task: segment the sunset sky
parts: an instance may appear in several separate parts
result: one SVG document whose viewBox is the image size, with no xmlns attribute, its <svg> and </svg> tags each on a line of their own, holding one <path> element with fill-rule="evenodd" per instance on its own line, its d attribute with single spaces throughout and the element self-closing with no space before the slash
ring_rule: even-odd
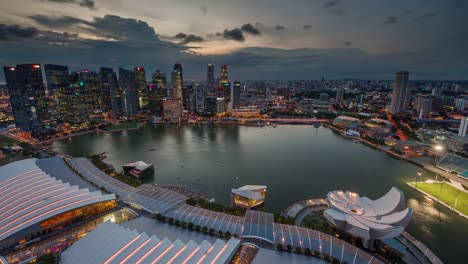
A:
<svg viewBox="0 0 468 264">
<path fill-rule="evenodd" d="M 270 0 L 206 0 L 202 1 L 186 0 L 157 1 L 150 0 L 0 0 L 0 65 L 4 66 L 25 63 L 48 63 L 69 65 L 71 70 L 86 68 L 96 71 L 100 66 L 145 67 L 148 73 L 158 69 L 168 73 L 175 62 L 182 63 L 185 79 L 204 79 L 206 75 L 206 63 L 215 63 L 218 75 L 220 64 L 229 64 L 231 79 L 296 79 L 341 78 L 390 79 L 397 70 L 410 70 L 410 79 L 468 79 L 468 31 L 466 13 L 468 9 L 468 1 L 458 0 L 314 0 L 292 0 L 288 1 Z M 3 71 L 0 75 L 0 81 L 4 80 Z"/>
</svg>

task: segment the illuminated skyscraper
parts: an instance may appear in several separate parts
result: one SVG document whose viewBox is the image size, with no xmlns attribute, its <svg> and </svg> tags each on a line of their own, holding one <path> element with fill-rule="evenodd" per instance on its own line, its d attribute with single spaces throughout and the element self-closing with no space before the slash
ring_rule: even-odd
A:
<svg viewBox="0 0 468 264">
<path fill-rule="evenodd" d="M 240 99 L 241 93 L 241 83 L 238 81 L 234 81 L 233 86 L 232 103 L 232 109 L 239 109 L 241 105 L 241 97 Z"/>
<path fill-rule="evenodd" d="M 152 113 L 160 116 L 161 115 L 163 114 L 163 99 L 168 97 L 167 96 L 167 86 L 166 75 L 158 70 L 153 74 L 152 81 L 152 85 L 150 85 L 149 94 L 149 108 Z"/>
<path fill-rule="evenodd" d="M 389 107 L 389 112 L 392 114 L 397 114 L 404 110 L 408 109 L 410 102 L 410 90 L 408 84 L 409 72 L 405 71 L 401 71 L 396 73 L 396 77 L 393 86 L 393 90 L 391 103 Z"/>
<path fill-rule="evenodd" d="M 81 80 L 81 72 L 72 72 L 69 78 L 70 84 L 64 95 L 65 99 L 66 107 L 66 111 L 63 118 L 65 122 L 69 123 L 76 127 L 80 128 L 85 126 L 89 120 L 89 105 L 88 96 L 85 85 L 84 81 Z"/>
<path fill-rule="evenodd" d="M 344 89 L 342 88 L 338 88 L 340 89 L 337 89 L 336 97 L 335 99 L 335 103 L 340 105 L 341 104 L 343 103 L 344 93 Z"/>
<path fill-rule="evenodd" d="M 121 92 L 122 100 L 122 105 L 125 116 L 128 118 L 137 114 L 138 112 L 138 104 L 135 85 L 135 75 L 133 71 L 129 70 L 119 67 L 119 83 Z"/>
<path fill-rule="evenodd" d="M 227 65 L 222 65 L 221 67 L 220 84 L 222 91 L 222 95 L 220 96 L 224 98 L 224 111 L 227 111 L 231 100 L 231 85 L 228 76 L 228 70 Z"/>
<path fill-rule="evenodd" d="M 207 77 L 205 87 L 205 95 L 209 97 L 216 97 L 216 93 L 217 93 L 215 77 L 214 70 L 214 64 L 208 64 L 207 67 Z"/>
<path fill-rule="evenodd" d="M 68 66 L 45 64 L 44 67 L 48 88 L 49 97 L 52 97 L 52 117 L 58 121 L 63 123 L 65 115 L 68 109 L 65 99 L 65 94 L 70 85 L 70 77 L 69 73 Z"/>
<path fill-rule="evenodd" d="M 24 132 L 38 132 L 40 127 L 40 122 L 49 119 L 49 113 L 47 109 L 46 100 L 45 89 L 42 77 L 41 68 L 40 64 L 23 64 L 16 67 L 4 67 L 4 71 L 7 83 L 7 86 L 10 98 L 10 102 L 16 126 Z"/>
<path fill-rule="evenodd" d="M 136 67 L 134 70 L 135 76 L 137 97 L 138 99 L 138 109 L 141 110 L 147 110 L 148 108 L 148 89 L 146 83 L 146 76 L 144 68 L 140 67 Z"/>
<path fill-rule="evenodd" d="M 107 79 L 109 80 L 109 88 L 111 103 L 112 117 L 115 118 L 121 118 L 123 115 L 122 99 L 121 92 L 117 78 L 117 73 L 113 72 L 108 75 Z"/>
<path fill-rule="evenodd" d="M 110 89 L 111 91 L 109 76 L 114 72 L 112 68 L 102 67 L 101 67 L 99 71 L 99 75 L 101 87 L 101 95 L 102 107 L 105 111 L 109 111 L 112 110 L 111 93 Z"/>
<path fill-rule="evenodd" d="M 79 74 L 80 79 L 84 84 L 86 90 L 87 100 L 89 107 L 90 112 L 94 111 L 98 111 L 102 110 L 102 97 L 101 84 L 98 73 L 94 71 L 90 71 L 84 68 Z"/>
<path fill-rule="evenodd" d="M 182 99 L 183 95 L 182 96 L 183 84 L 183 77 L 182 68 L 181 64 L 177 63 L 174 66 L 171 76 L 172 81 L 172 85 L 170 93 L 170 97 L 176 99 Z"/>
</svg>

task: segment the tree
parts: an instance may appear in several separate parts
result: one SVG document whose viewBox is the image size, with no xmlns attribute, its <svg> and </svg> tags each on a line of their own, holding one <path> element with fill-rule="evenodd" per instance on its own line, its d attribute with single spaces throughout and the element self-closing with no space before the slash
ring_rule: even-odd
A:
<svg viewBox="0 0 468 264">
<path fill-rule="evenodd" d="M 228 241 L 230 239 L 232 235 L 231 234 L 229 231 L 226 231 L 224 235 L 224 236 Z"/>
<path fill-rule="evenodd" d="M 192 206 L 196 205 L 197 201 L 192 197 L 189 197 L 186 201 L 186 202 L 188 205 L 192 205 Z"/>
<path fill-rule="evenodd" d="M 215 232 L 214 228 L 210 228 L 209 230 L 209 234 L 214 235 L 215 233 Z"/>
<path fill-rule="evenodd" d="M 204 226 L 202 229 L 202 232 L 207 233 L 208 231 L 208 227 Z"/>
<path fill-rule="evenodd" d="M 283 249 L 283 245 L 279 243 L 278 245 L 277 243 L 277 250 L 282 251 Z"/>
<path fill-rule="evenodd" d="M 218 234 L 219 237 L 223 237 L 224 232 L 221 230 L 220 231 L 219 229 Z"/>
<path fill-rule="evenodd" d="M 38 258 L 37 257 L 36 263 L 39 264 L 57 264 L 58 262 L 57 256 L 53 253 L 48 253 L 43 255 Z"/>
<path fill-rule="evenodd" d="M 176 226 L 180 226 L 180 221 L 179 220 L 175 220 L 175 224 Z"/>
<path fill-rule="evenodd" d="M 332 259 L 332 263 L 335 264 L 340 264 L 340 260 L 334 257 Z"/>
<path fill-rule="evenodd" d="M 311 249 L 307 248 L 304 250 L 305 255 L 311 256 L 312 254 L 312 253 Z"/>
<path fill-rule="evenodd" d="M 296 246 L 295 252 L 299 254 L 303 254 L 302 248 L 298 246 L 297 248 Z"/>
<path fill-rule="evenodd" d="M 292 251 L 292 246 L 288 244 L 287 247 L 287 251 L 290 252 Z"/>
<path fill-rule="evenodd" d="M 167 220 L 167 221 L 169 224 L 173 224 L 174 220 L 172 217 L 169 217 Z"/>
<path fill-rule="evenodd" d="M 194 229 L 197 231 L 201 231 L 201 226 L 199 225 L 195 225 Z"/>
<path fill-rule="evenodd" d="M 182 226 L 180 227 L 186 228 L 187 227 L 187 223 L 185 221 L 181 221 L 180 225 Z"/>
<path fill-rule="evenodd" d="M 188 225 L 188 229 L 191 230 L 193 230 L 194 226 L 194 224 L 190 222 Z"/>
<path fill-rule="evenodd" d="M 318 256 L 320 255 L 320 252 L 316 250 L 314 250 L 313 253 L 313 255 L 317 257 Z"/>
</svg>

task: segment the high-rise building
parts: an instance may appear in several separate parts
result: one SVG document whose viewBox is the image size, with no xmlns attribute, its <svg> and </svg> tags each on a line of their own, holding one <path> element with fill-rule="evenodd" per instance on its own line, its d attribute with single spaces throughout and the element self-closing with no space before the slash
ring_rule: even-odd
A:
<svg viewBox="0 0 468 264">
<path fill-rule="evenodd" d="M 194 113 L 195 111 L 195 103 L 194 92 L 193 83 L 186 85 L 183 90 L 183 109 L 188 111 L 190 113 Z"/>
<path fill-rule="evenodd" d="M 338 88 L 337 91 L 335 101 L 336 104 L 341 105 L 343 103 L 344 95 L 344 89 L 342 88 Z"/>
<path fill-rule="evenodd" d="M 319 101 L 324 102 L 328 102 L 329 99 L 329 95 L 326 93 L 320 93 L 319 97 Z"/>
<path fill-rule="evenodd" d="M 154 114 L 158 115 L 158 116 L 163 114 L 163 99 L 168 97 L 167 86 L 166 75 L 158 70 L 153 74 L 152 79 L 152 85 L 149 86 L 149 110 Z"/>
<path fill-rule="evenodd" d="M 461 118 L 460 126 L 459 128 L 458 135 L 464 137 L 466 136 L 467 129 L 468 127 L 468 117 L 466 116 L 465 116 Z"/>
<path fill-rule="evenodd" d="M 205 110 L 205 104 L 204 106 L 205 100 L 205 96 L 203 87 L 199 83 L 195 83 L 194 86 L 194 93 L 196 109 L 196 112 L 201 113 L 203 113 Z"/>
<path fill-rule="evenodd" d="M 176 99 L 182 99 L 183 95 L 182 96 L 183 84 L 183 77 L 182 68 L 181 64 L 177 63 L 174 66 L 171 76 L 172 85 L 170 93 L 170 97 Z"/>
<path fill-rule="evenodd" d="M 15 120 L 16 127 L 25 132 L 38 132 L 40 128 L 40 122 L 48 120 L 50 116 L 47 107 L 45 89 L 42 77 L 41 68 L 40 64 L 22 64 L 15 67 L 4 67 L 4 71 L 6 79 L 8 92 L 10 97 L 10 102 Z"/>
<path fill-rule="evenodd" d="M 148 99 L 149 101 L 148 94 L 148 90 L 146 82 L 146 76 L 144 68 L 140 67 L 136 67 L 134 70 L 135 76 L 137 97 L 138 99 L 138 109 L 141 110 L 147 110 L 148 108 Z"/>
<path fill-rule="evenodd" d="M 466 107 L 466 106 L 468 103 L 468 99 L 464 98 L 458 98 L 455 103 L 455 107 L 457 111 L 464 111 Z"/>
<path fill-rule="evenodd" d="M 101 94 L 102 108 L 106 111 L 111 111 L 112 109 L 111 88 L 111 86 L 109 78 L 112 77 L 111 73 L 115 73 L 114 72 L 112 68 L 105 67 L 101 67 L 99 70 L 99 75 L 101 87 Z"/>
<path fill-rule="evenodd" d="M 205 86 L 205 95 L 209 97 L 216 97 L 216 93 L 217 93 L 215 77 L 214 68 L 214 64 L 208 64 L 207 67 L 207 76 Z"/>
<path fill-rule="evenodd" d="M 94 71 L 90 71 L 84 68 L 79 74 L 80 79 L 84 84 L 86 91 L 87 97 L 87 101 L 89 105 L 89 110 L 90 112 L 102 110 L 102 97 L 101 84 L 98 73 Z"/>
<path fill-rule="evenodd" d="M 109 82 L 109 90 L 110 94 L 111 104 L 112 117 L 115 118 L 120 118 L 124 115 L 123 111 L 122 102 L 123 100 L 121 94 L 121 90 L 118 82 L 117 75 L 114 71 L 107 76 L 107 78 Z"/>
<path fill-rule="evenodd" d="M 89 120 L 89 107 L 88 96 L 84 81 L 81 80 L 81 73 L 77 72 L 71 73 L 69 78 L 70 82 L 69 88 L 66 91 L 64 96 L 67 109 L 63 118 L 65 123 L 69 123 L 77 128 L 84 128 Z"/>
<path fill-rule="evenodd" d="M 396 73 L 395 81 L 393 85 L 393 90 L 391 103 L 389 107 L 389 112 L 392 114 L 397 114 L 409 108 L 410 102 L 410 89 L 408 85 L 409 72 L 405 71 L 401 71 Z"/>
<path fill-rule="evenodd" d="M 122 102 L 122 106 L 124 114 L 128 118 L 137 114 L 138 112 L 138 103 L 135 85 L 135 75 L 133 71 L 129 70 L 119 67 L 119 83 L 121 92 Z"/>
<path fill-rule="evenodd" d="M 221 65 L 220 84 L 222 90 L 222 94 L 217 96 L 223 97 L 224 99 L 224 111 L 228 111 L 229 105 L 231 101 L 231 84 L 228 77 L 228 70 L 227 65 Z"/>
<path fill-rule="evenodd" d="M 232 102 L 232 109 L 239 109 L 241 105 L 241 83 L 238 81 L 234 81 L 233 85 Z"/>
<path fill-rule="evenodd" d="M 431 97 L 425 96 L 420 96 L 422 95 L 418 96 L 416 100 L 415 105 L 416 114 L 419 115 L 419 118 L 428 117 L 430 114 L 432 110 L 432 103 L 433 101 Z"/>
<path fill-rule="evenodd" d="M 67 104 L 65 100 L 65 94 L 70 85 L 70 77 L 69 73 L 68 66 L 46 64 L 44 66 L 45 74 L 47 82 L 49 98 L 50 96 L 52 99 L 52 117 L 58 121 L 63 123 L 68 108 Z"/>
</svg>

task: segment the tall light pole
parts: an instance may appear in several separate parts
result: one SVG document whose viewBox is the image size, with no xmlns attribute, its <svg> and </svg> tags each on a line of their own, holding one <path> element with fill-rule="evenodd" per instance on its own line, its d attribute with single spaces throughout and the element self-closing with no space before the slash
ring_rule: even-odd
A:
<svg viewBox="0 0 468 264">
<path fill-rule="evenodd" d="M 438 154 L 442 152 L 444 150 L 444 146 L 439 144 L 438 144 L 433 147 L 434 151 L 435 149 L 434 162 L 434 166 L 436 170 L 436 177 L 435 181 L 437 182 L 438 174 L 436 165 L 437 163 Z"/>
<path fill-rule="evenodd" d="M 460 190 L 458 190 L 457 195 L 455 200 L 453 209 L 456 210 L 456 206 L 458 201 L 459 193 L 460 195 Z"/>
</svg>

